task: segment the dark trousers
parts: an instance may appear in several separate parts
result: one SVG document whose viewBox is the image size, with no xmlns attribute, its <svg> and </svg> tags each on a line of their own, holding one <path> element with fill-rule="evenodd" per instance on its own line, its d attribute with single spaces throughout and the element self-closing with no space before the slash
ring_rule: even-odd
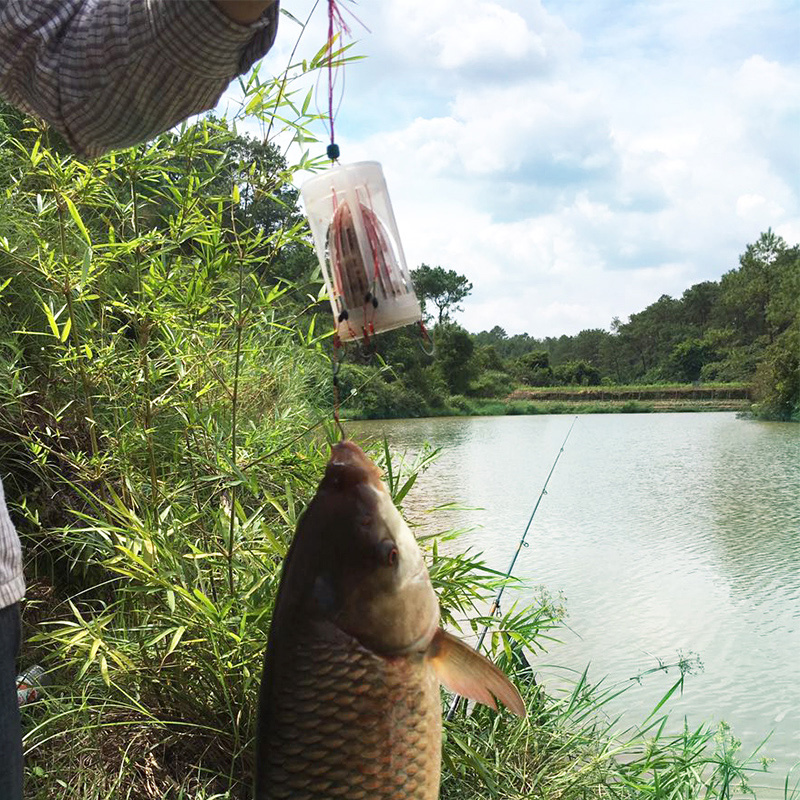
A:
<svg viewBox="0 0 800 800">
<path fill-rule="evenodd" d="M 20 612 L 18 603 L 0 610 L 0 799 L 5 800 L 22 800 L 22 784 L 23 766 L 20 718 L 16 690 L 16 662 L 21 636 Z"/>
</svg>

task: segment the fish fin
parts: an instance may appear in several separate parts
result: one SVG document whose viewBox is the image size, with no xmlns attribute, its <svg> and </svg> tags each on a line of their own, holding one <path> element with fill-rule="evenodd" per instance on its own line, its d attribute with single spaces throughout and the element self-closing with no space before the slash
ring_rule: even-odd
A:
<svg viewBox="0 0 800 800">
<path fill-rule="evenodd" d="M 428 656 L 441 683 L 451 691 L 497 710 L 496 699 L 500 700 L 507 708 L 520 717 L 524 717 L 526 713 L 524 703 L 517 689 L 505 675 L 488 659 L 454 636 L 439 628 L 432 641 L 428 651 Z"/>
</svg>

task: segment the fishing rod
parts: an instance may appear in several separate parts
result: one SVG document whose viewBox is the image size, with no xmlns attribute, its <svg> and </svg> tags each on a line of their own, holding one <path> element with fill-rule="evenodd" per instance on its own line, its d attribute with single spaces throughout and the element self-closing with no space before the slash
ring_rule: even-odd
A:
<svg viewBox="0 0 800 800">
<path fill-rule="evenodd" d="M 531 525 L 542 499 L 546 493 L 547 486 L 554 471 L 577 419 L 577 415 L 573 420 L 554 461 L 522 535 L 519 541 L 518 546 L 505 575 L 505 579 L 496 595 L 488 616 L 492 618 L 500 607 L 500 601 L 507 584 L 507 580 L 511 575 L 518 557 L 523 547 L 527 546 L 525 541 Z M 451 703 L 447 716 L 448 721 L 452 720 L 462 698 L 456 695 Z M 479 652 L 489 629 L 488 622 L 484 627 L 475 649 Z"/>
</svg>

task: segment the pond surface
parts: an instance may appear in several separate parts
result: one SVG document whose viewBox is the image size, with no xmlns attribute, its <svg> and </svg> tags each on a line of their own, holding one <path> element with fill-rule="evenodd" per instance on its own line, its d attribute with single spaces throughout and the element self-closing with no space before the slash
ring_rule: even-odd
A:
<svg viewBox="0 0 800 800">
<path fill-rule="evenodd" d="M 748 754 L 773 730 L 761 753 L 775 759 L 770 775 L 753 775 L 759 798 L 777 798 L 786 773 L 800 758 L 800 425 L 741 420 L 728 413 L 591 415 L 579 416 L 537 512 L 514 572 L 517 576 L 566 599 L 568 629 L 536 666 L 554 691 L 563 681 L 564 667 L 581 671 L 588 663 L 590 680 L 625 681 L 662 662 L 675 663 L 679 655 L 697 654 L 704 668 L 686 679 L 684 694 L 669 705 L 676 731 L 686 715 L 690 727 L 726 720 Z M 573 418 L 566 415 L 385 421 L 353 424 L 350 431 L 355 440 L 386 436 L 394 452 L 416 453 L 426 441 L 444 450 L 436 463 L 423 475 L 404 503 L 409 517 L 434 529 L 474 528 L 457 541 L 483 552 L 489 565 L 505 571 Z M 678 675 L 672 671 L 647 677 L 612 708 L 630 725 L 642 721 Z M 424 513 L 428 508 L 454 500 L 482 510 Z"/>
</svg>

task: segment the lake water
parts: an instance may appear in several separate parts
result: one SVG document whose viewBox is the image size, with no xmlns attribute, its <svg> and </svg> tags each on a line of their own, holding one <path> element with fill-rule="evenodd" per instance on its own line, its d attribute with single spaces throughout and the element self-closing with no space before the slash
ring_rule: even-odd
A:
<svg viewBox="0 0 800 800">
<path fill-rule="evenodd" d="M 555 665 L 581 670 L 589 663 L 591 680 L 626 681 L 662 661 L 674 664 L 679 654 L 699 656 L 704 669 L 687 677 L 684 694 L 669 705 L 676 730 L 687 716 L 690 727 L 726 720 L 748 754 L 773 730 L 761 753 L 775 759 L 771 775 L 753 775 L 759 799 L 783 797 L 779 789 L 788 770 L 800 760 L 800 425 L 741 420 L 728 413 L 588 415 L 578 418 L 531 527 L 515 569 L 516 576 L 566 598 L 568 628 L 536 667 L 555 691 L 563 674 Z M 386 436 L 395 452 L 415 453 L 427 442 L 444 449 L 440 458 L 419 480 L 404 504 L 411 519 L 437 529 L 476 527 L 457 541 L 482 551 L 491 567 L 506 569 L 573 418 L 566 415 L 381 421 L 350 426 L 355 440 Z M 642 721 L 677 675 L 674 670 L 646 678 L 611 708 L 630 724 Z M 453 500 L 482 510 L 425 514 L 426 509 Z"/>
</svg>

